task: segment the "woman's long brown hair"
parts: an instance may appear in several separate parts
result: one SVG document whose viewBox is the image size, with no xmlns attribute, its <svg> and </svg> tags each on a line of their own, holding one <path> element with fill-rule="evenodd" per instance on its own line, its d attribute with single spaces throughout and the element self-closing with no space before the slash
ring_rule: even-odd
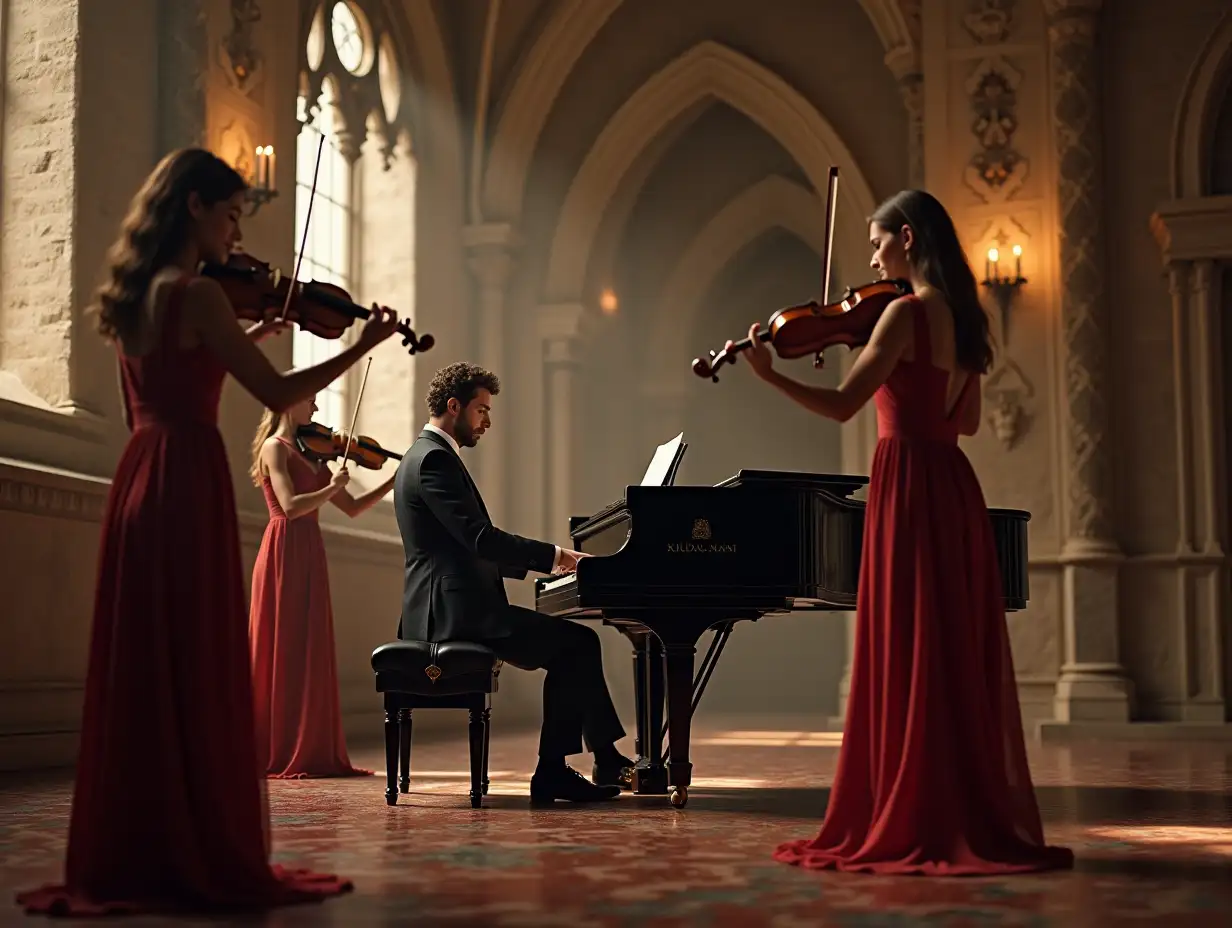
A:
<svg viewBox="0 0 1232 928">
<path fill-rule="evenodd" d="M 935 197 L 921 190 L 904 190 L 884 202 L 869 219 L 898 236 L 903 226 L 909 226 L 915 234 L 915 243 L 910 260 L 930 284 L 944 296 L 954 319 L 956 360 L 962 369 L 983 374 L 991 367 L 994 355 L 988 318 L 980 301 L 978 287 L 950 216 L 943 206 Z"/>
<path fill-rule="evenodd" d="M 262 467 L 261 455 L 264 444 L 278 430 L 282 422 L 282 415 L 267 408 L 264 412 L 254 436 L 251 448 L 251 454 L 252 460 L 249 473 L 255 487 L 261 487 L 265 473 Z"/>
<path fill-rule="evenodd" d="M 133 199 L 118 236 L 107 255 L 105 281 L 97 290 L 92 311 L 96 314 L 98 332 L 108 340 L 122 340 L 136 331 L 147 291 L 154 275 L 173 261 L 186 245 L 191 225 L 189 197 L 195 192 L 203 205 L 209 207 L 247 189 L 247 183 L 236 171 L 211 152 L 198 148 L 187 148 L 171 152 L 160 161 Z"/>
</svg>

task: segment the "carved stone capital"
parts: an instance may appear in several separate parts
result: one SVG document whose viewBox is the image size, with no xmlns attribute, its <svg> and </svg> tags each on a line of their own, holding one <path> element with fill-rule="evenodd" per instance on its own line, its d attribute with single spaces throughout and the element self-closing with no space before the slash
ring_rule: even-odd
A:
<svg viewBox="0 0 1232 928">
<path fill-rule="evenodd" d="M 1103 0 L 1044 0 L 1044 7 L 1047 18 L 1050 40 L 1055 44 L 1074 44 L 1090 46 L 1094 43 L 1097 31 L 1099 18 L 1102 11 Z"/>
<path fill-rule="evenodd" d="M 548 361 L 568 362 L 573 360 L 575 344 L 585 335 L 586 308 L 579 302 L 543 304 L 538 309 L 536 318 L 537 332 L 547 346 Z"/>
<path fill-rule="evenodd" d="M 507 224 L 489 223 L 465 226 L 462 231 L 462 241 L 467 254 L 467 263 L 471 272 L 482 287 L 490 291 L 503 291 L 515 266 L 518 238 L 513 227 Z"/>
</svg>

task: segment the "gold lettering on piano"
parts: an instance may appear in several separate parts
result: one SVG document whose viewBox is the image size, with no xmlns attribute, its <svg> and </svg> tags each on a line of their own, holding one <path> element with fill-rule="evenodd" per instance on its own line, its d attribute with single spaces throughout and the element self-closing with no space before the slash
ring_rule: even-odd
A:
<svg viewBox="0 0 1232 928">
<path fill-rule="evenodd" d="M 701 543 L 667 543 L 666 548 L 668 553 L 692 553 L 715 554 L 734 554 L 737 550 L 737 544 Z"/>
<path fill-rule="evenodd" d="M 725 544 L 713 542 L 711 525 L 707 519 L 701 518 L 693 520 L 691 534 L 692 542 L 667 543 L 666 547 L 667 553 L 729 554 L 735 554 L 737 549 L 736 544 Z"/>
</svg>

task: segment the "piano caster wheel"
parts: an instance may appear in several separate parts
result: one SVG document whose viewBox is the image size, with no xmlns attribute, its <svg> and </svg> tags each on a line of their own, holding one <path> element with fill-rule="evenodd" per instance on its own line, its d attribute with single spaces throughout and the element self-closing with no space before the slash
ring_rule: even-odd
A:
<svg viewBox="0 0 1232 928">
<path fill-rule="evenodd" d="M 675 808 L 682 808 L 686 805 L 688 798 L 688 794 L 687 787 L 673 787 L 670 794 L 670 803 Z"/>
</svg>

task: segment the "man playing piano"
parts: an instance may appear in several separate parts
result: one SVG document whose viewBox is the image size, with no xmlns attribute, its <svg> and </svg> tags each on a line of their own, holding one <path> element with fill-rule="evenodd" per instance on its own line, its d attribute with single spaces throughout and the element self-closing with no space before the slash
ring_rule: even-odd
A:
<svg viewBox="0 0 1232 928">
<path fill-rule="evenodd" d="M 604 679 L 600 641 L 594 629 L 509 604 L 501 578 L 522 579 L 531 570 L 546 574 L 571 572 L 584 554 L 506 532 L 493 525 L 481 497 L 460 456 L 460 447 L 474 447 L 491 424 L 490 409 L 500 385 L 497 376 L 473 364 L 458 362 L 436 372 L 427 393 L 430 420 L 402 460 L 395 477 L 394 508 L 405 550 L 404 595 L 399 637 L 435 642 L 462 640 L 483 644 L 507 663 L 525 669 L 546 669 L 538 765 L 530 784 L 532 802 L 612 800 L 630 785 L 633 762 L 620 754 L 614 744 L 625 735 Z M 565 764 L 566 756 L 581 753 L 583 735 L 595 759 L 591 782 Z"/>
</svg>

